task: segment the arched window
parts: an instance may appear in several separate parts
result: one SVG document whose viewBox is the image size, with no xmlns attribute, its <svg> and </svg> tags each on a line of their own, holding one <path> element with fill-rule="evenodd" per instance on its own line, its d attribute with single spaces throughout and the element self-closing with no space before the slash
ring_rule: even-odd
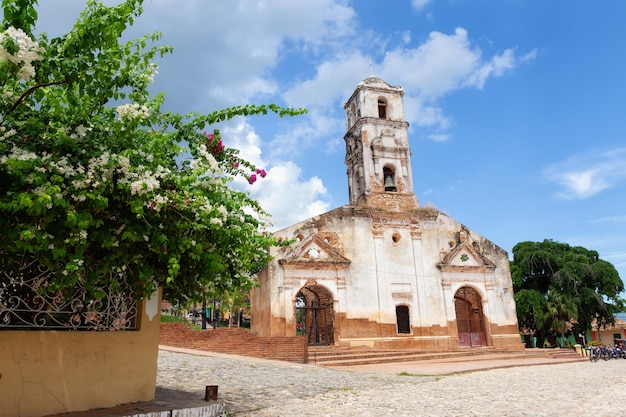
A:
<svg viewBox="0 0 626 417">
<path fill-rule="evenodd" d="M 379 96 L 378 101 L 378 110 L 379 118 L 383 119 L 387 118 L 386 114 L 387 106 L 387 102 L 385 98 Z"/>
<path fill-rule="evenodd" d="M 384 167 L 383 170 L 384 186 L 384 190 L 387 192 L 396 192 L 397 188 L 395 178 L 395 173 L 392 169 L 388 167 Z"/>
<path fill-rule="evenodd" d="M 406 334 L 410 333 L 409 307 L 405 305 L 397 305 L 396 308 L 397 330 L 397 334 Z"/>
</svg>

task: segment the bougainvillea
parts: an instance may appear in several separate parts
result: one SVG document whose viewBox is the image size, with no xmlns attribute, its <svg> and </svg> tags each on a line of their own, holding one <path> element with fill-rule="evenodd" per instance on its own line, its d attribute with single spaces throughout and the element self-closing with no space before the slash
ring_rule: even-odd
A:
<svg viewBox="0 0 626 417">
<path fill-rule="evenodd" d="M 147 89 L 156 74 L 155 57 L 171 52 L 168 46 L 145 46 L 159 41 L 160 34 L 150 34 L 130 42 L 120 42 L 123 31 L 142 13 L 142 0 L 128 0 L 113 8 L 90 0 L 69 34 L 51 40 L 44 34 L 33 37 L 36 20 L 36 0 L 3 0 L 4 21 L 0 33 L 0 257 L 4 269 L 16 268 L 25 259 L 33 259 L 41 268 L 54 272 L 41 288 L 59 292 L 79 284 L 91 288 L 117 284 L 110 277 L 112 273 L 124 273 L 129 286 L 140 296 L 152 294 L 158 286 L 164 288 L 164 296 L 173 302 L 200 298 L 208 289 L 249 287 L 252 274 L 268 262 L 267 247 L 281 244 L 265 233 L 267 213 L 246 193 L 229 186 L 237 175 L 252 182 L 267 173 L 239 157 L 237 150 L 226 147 L 218 131 L 203 132 L 209 125 L 235 117 L 275 112 L 281 116 L 301 114 L 303 110 L 290 110 L 273 105 L 239 106 L 203 115 L 162 112 L 163 94 L 151 95 Z"/>
</svg>

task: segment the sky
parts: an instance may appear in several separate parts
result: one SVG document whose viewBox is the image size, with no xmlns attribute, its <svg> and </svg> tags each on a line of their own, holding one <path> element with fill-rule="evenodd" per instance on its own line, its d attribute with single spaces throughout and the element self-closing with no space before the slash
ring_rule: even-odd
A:
<svg viewBox="0 0 626 417">
<path fill-rule="evenodd" d="M 581 0 L 528 1 L 524 0 L 226 0 L 144 0 L 144 12 L 129 31 L 129 39 L 157 30 L 164 35 L 160 43 L 174 46 L 174 53 L 158 61 L 159 72 L 151 89 L 166 92 L 166 111 L 207 113 L 233 105 L 270 103 L 308 109 L 307 115 L 282 119 L 272 116 L 240 118 L 219 126 L 226 146 L 241 149 L 241 155 L 269 173 L 247 189 L 271 215 L 275 230 L 349 203 L 345 158 L 345 114 L 342 106 L 362 80 L 373 74 L 394 86 L 402 86 L 411 147 L 414 190 L 421 205 L 432 205 L 511 253 L 518 242 L 550 239 L 598 251 L 601 258 L 612 263 L 626 281 L 626 48 L 626 2 Z M 56 36 L 67 33 L 86 2 L 79 0 L 40 0 L 38 30 Z"/>
</svg>

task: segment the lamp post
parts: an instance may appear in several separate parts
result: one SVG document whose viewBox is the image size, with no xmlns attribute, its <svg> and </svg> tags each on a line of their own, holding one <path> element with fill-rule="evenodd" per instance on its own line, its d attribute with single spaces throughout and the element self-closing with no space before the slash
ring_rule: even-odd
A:
<svg viewBox="0 0 626 417">
<path fill-rule="evenodd" d="M 206 324 L 207 320 L 206 313 L 206 301 L 203 297 L 202 306 L 202 310 L 201 314 L 202 320 L 201 326 L 202 330 L 206 330 Z"/>
<path fill-rule="evenodd" d="M 215 330 L 217 326 L 216 309 L 216 299 L 213 299 L 213 308 L 212 313 L 213 327 Z"/>
</svg>

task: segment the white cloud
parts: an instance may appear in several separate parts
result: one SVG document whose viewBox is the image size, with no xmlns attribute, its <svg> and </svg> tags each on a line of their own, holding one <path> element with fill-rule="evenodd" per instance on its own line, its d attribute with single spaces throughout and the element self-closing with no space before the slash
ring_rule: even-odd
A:
<svg viewBox="0 0 626 417">
<path fill-rule="evenodd" d="M 418 11 L 420 11 L 424 9 L 430 2 L 430 0 L 411 0 L 411 4 L 414 9 Z"/>
<path fill-rule="evenodd" d="M 284 49 L 311 50 L 318 49 L 353 34 L 355 11 L 341 0 L 283 0 L 261 1 L 256 0 L 224 1 L 189 0 L 176 2 L 174 11 L 170 0 L 152 0 L 143 4 L 144 13 L 128 31 L 127 37 L 137 37 L 149 32 L 160 31 L 164 36 L 160 43 L 174 46 L 174 56 L 167 57 L 160 62 L 160 75 L 156 80 L 155 89 L 168 92 L 166 104 L 174 102 L 179 106 L 176 111 L 194 110 L 204 112 L 247 102 L 276 93 L 278 86 L 270 73 L 284 57 Z M 84 2 L 55 0 L 55 2 L 39 2 L 40 28 L 55 36 L 67 32 L 84 6 Z M 105 0 L 106 5 L 120 4 L 122 0 Z M 180 109 L 180 103 L 185 103 L 185 109 Z M 197 94 L 199 87 L 205 94 Z M 212 86 L 205 90 L 204 85 Z"/>
<path fill-rule="evenodd" d="M 386 80 L 393 80 L 394 84 L 403 86 L 405 90 L 405 115 L 410 124 L 425 127 L 434 128 L 436 132 L 426 136 L 434 140 L 443 141 L 450 137 L 444 132 L 452 122 L 438 103 L 447 94 L 459 89 L 472 87 L 482 89 L 489 78 L 500 76 L 516 67 L 520 61 L 533 59 L 536 55 L 536 50 L 518 58 L 513 49 L 508 49 L 485 62 L 482 58 L 482 53 L 479 48 L 472 46 L 465 29 L 457 28 L 453 34 L 449 35 L 439 32 L 432 32 L 426 41 L 415 48 L 398 47 L 387 52 L 380 63 L 374 63 L 375 74 Z M 283 96 L 287 103 L 296 107 L 305 106 L 314 114 L 333 112 L 348 98 L 356 84 L 367 76 L 363 68 L 369 68 L 370 59 L 363 51 L 355 50 L 348 53 L 338 53 L 317 65 L 315 76 L 291 87 Z M 289 136 L 299 147 L 308 144 L 301 132 Z M 410 39 L 410 33 L 404 32 L 402 42 L 405 46 Z M 306 130 L 314 132 L 317 125 L 313 124 Z"/>
<path fill-rule="evenodd" d="M 467 84 L 469 86 L 474 86 L 480 89 L 483 89 L 485 83 L 490 76 L 500 76 L 507 70 L 513 69 L 516 64 L 513 49 L 507 49 L 500 55 L 495 56 L 488 62 L 482 65 L 478 68 L 468 77 Z"/>
<path fill-rule="evenodd" d="M 261 139 L 256 133 L 253 128 L 246 119 L 238 119 L 236 122 L 228 123 L 221 127 L 220 132 L 223 142 L 226 147 L 235 148 L 239 150 L 239 156 L 245 160 L 259 167 L 266 165 L 261 156 L 262 151 L 261 146 L 262 146 Z"/>
<path fill-rule="evenodd" d="M 407 94 L 404 98 L 405 110 L 405 119 L 412 125 L 434 128 L 440 130 L 445 130 L 450 126 L 451 120 L 444 114 L 443 110 L 434 103 L 425 101 L 423 98 Z"/>
<path fill-rule="evenodd" d="M 450 135 L 444 134 L 434 133 L 429 135 L 428 134 L 428 138 L 436 142 L 444 142 L 449 140 L 450 139 Z"/>
<path fill-rule="evenodd" d="M 478 47 L 472 46 L 466 30 L 458 27 L 453 34 L 449 35 L 439 32 L 431 32 L 426 42 L 413 49 L 398 48 L 390 51 L 385 55 L 381 72 L 386 78 L 395 80 L 407 89 L 415 89 L 422 98 L 438 99 L 452 91 L 466 87 L 476 87 L 482 89 L 485 83 L 489 77 L 500 76 L 517 66 L 519 61 L 532 59 L 535 55 L 530 53 L 521 58 L 517 58 L 513 49 L 507 49 L 503 53 L 496 55 L 486 62 L 482 61 L 482 52 Z"/>
<path fill-rule="evenodd" d="M 326 188 L 323 184 L 322 180 L 317 177 L 306 179 L 301 179 L 301 169 L 295 163 L 287 161 L 278 163 L 269 169 L 267 177 L 254 184 L 250 189 L 251 195 L 258 200 L 262 207 L 271 214 L 274 225 L 273 230 L 277 230 L 306 219 L 325 212 L 329 210 L 331 202 Z"/>
<path fill-rule="evenodd" d="M 272 217 L 274 224 L 273 230 L 284 227 L 329 210 L 330 206 L 330 197 L 321 179 L 317 177 L 302 178 L 302 169 L 294 162 L 278 160 L 272 163 L 262 157 L 262 141 L 247 120 L 243 119 L 236 122 L 225 124 L 220 131 L 226 146 L 238 149 L 241 157 L 258 167 L 266 169 L 268 175 L 264 178 L 259 178 L 252 186 L 243 178 L 237 178 L 234 183 L 237 188 L 248 191 Z"/>
<path fill-rule="evenodd" d="M 611 216 L 599 218 L 593 220 L 590 222 L 597 223 L 617 223 L 626 222 L 626 215 L 618 215 L 616 216 Z"/>
<path fill-rule="evenodd" d="M 408 44 L 411 40 L 412 39 L 410 31 L 406 31 L 402 32 L 402 41 L 404 44 Z"/>
<path fill-rule="evenodd" d="M 489 78 L 500 76 L 512 69 L 522 60 L 532 59 L 532 52 L 519 59 L 513 49 L 508 49 L 485 62 L 482 58 L 482 53 L 480 49 L 471 45 L 467 30 L 458 27 L 452 35 L 432 31 L 427 40 L 415 48 L 398 47 L 387 52 L 380 63 L 374 63 L 375 74 L 386 80 L 393 80 L 394 84 L 403 86 L 405 90 L 405 117 L 411 125 L 431 128 L 437 130 L 425 136 L 437 141 L 444 141 L 450 138 L 445 132 L 452 123 L 439 104 L 444 96 L 458 89 L 472 87 L 482 89 Z M 283 98 L 291 106 L 308 108 L 311 114 L 311 123 L 293 130 L 281 138 L 281 148 L 289 151 L 306 148 L 314 136 L 319 137 L 319 128 L 342 126 L 338 122 L 318 124 L 328 118 L 325 114 L 337 114 L 337 109 L 350 95 L 354 86 L 368 75 L 365 69 L 369 69 L 370 59 L 364 51 L 354 50 L 348 53 L 338 52 L 316 66 L 315 76 L 297 83 L 284 93 Z M 410 40 L 410 33 L 404 32 L 402 45 Z M 335 135 L 340 136 L 341 127 Z"/>
<path fill-rule="evenodd" d="M 612 150 L 591 152 L 574 155 L 566 160 L 552 164 L 544 170 L 544 175 L 548 180 L 561 186 L 562 190 L 557 193 L 559 197 L 567 199 L 581 199 L 588 198 L 604 190 L 615 186 L 626 181 L 626 148 L 618 148 Z"/>
<path fill-rule="evenodd" d="M 359 51 L 354 51 L 348 54 L 338 54 L 318 65 L 316 69 L 316 74 L 313 78 L 300 82 L 286 91 L 283 96 L 287 104 L 296 107 L 305 107 L 336 111 L 334 107 L 336 100 L 347 100 L 357 83 L 366 77 L 369 71 L 369 59 Z"/>
<path fill-rule="evenodd" d="M 330 153 L 335 151 L 344 147 L 343 134 L 339 134 L 345 126 L 345 121 L 342 113 L 335 112 L 338 116 L 333 116 L 331 112 L 323 113 L 313 108 L 306 116 L 299 116 L 297 123 L 292 124 L 286 132 L 277 134 L 271 142 L 270 155 L 275 158 L 281 158 L 298 155 L 312 147 L 316 147 Z"/>
<path fill-rule="evenodd" d="M 457 28 L 453 35 L 447 35 L 440 32 L 431 32 L 426 42 L 416 48 L 410 49 L 398 48 L 387 53 L 384 58 L 381 73 L 385 78 L 394 80 L 394 84 L 401 84 L 405 89 L 416 90 L 423 97 L 440 97 L 449 92 L 460 87 L 463 83 L 474 71 L 480 61 L 480 50 L 471 48 L 465 29 Z"/>
</svg>

